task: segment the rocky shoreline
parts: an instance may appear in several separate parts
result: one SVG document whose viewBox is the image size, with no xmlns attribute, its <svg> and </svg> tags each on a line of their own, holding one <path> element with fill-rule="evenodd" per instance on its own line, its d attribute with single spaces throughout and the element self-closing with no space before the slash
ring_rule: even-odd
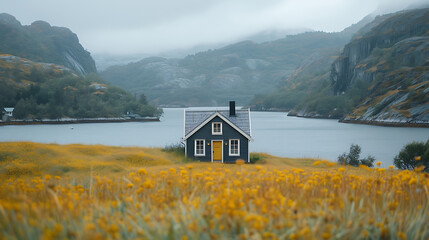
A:
<svg viewBox="0 0 429 240">
<path fill-rule="evenodd" d="M 383 121 L 378 121 L 364 120 L 344 119 L 340 119 L 339 122 L 345 123 L 358 124 L 373 125 L 377 126 L 394 127 L 405 127 L 424 128 L 429 128 L 429 122 L 403 122 Z"/>
<path fill-rule="evenodd" d="M 29 125 L 52 124 L 69 124 L 92 123 L 110 123 L 133 122 L 151 122 L 160 121 L 159 117 L 146 117 L 142 118 L 92 118 L 74 119 L 70 119 L 66 118 L 62 119 L 47 119 L 35 120 L 37 119 L 29 120 L 16 120 L 4 121 L 0 121 L 0 126 L 13 125 Z"/>
<path fill-rule="evenodd" d="M 346 117 L 340 118 L 333 116 L 329 116 L 311 113 L 302 110 L 298 112 L 292 110 L 288 114 L 288 116 L 293 116 L 306 118 L 323 119 L 338 119 L 339 122 L 343 123 L 360 124 L 380 126 L 393 127 L 410 127 L 425 128 L 429 128 L 429 122 L 427 121 L 417 120 L 402 118 L 395 119 L 391 118 L 380 120 L 369 120 L 357 119 Z"/>
</svg>

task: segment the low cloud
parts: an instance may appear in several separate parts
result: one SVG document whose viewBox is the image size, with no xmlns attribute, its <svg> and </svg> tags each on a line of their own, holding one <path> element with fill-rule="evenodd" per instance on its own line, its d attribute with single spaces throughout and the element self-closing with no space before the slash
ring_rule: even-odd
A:
<svg viewBox="0 0 429 240">
<path fill-rule="evenodd" d="M 26 25 L 36 20 L 46 20 L 52 25 L 68 27 L 78 35 L 83 46 L 93 53 L 156 55 L 158 53 L 178 49 L 186 49 L 197 45 L 227 43 L 266 30 L 283 30 L 305 28 L 327 31 L 339 31 L 358 21 L 368 14 L 374 12 L 378 14 L 400 10 L 411 5 L 424 4 L 424 0 L 415 0 L 409 1 L 395 0 L 283 0 L 260 1 L 256 0 L 209 0 L 205 1 L 195 0 L 167 1 L 132 0 L 122 1 L 111 0 L 97 1 L 91 1 L 77 0 L 68 2 L 53 0 L 27 1 L 23 0 L 16 0 L 2 3 L 4 11 L 14 15 Z"/>
</svg>

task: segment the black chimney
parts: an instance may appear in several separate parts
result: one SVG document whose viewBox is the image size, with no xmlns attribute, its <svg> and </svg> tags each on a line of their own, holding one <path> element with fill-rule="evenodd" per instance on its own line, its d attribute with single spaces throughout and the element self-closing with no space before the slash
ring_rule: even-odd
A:
<svg viewBox="0 0 429 240">
<path fill-rule="evenodd" d="M 230 116 L 234 116 L 236 115 L 235 108 L 235 101 L 230 101 L 229 103 L 230 105 L 229 110 L 229 114 Z"/>
</svg>

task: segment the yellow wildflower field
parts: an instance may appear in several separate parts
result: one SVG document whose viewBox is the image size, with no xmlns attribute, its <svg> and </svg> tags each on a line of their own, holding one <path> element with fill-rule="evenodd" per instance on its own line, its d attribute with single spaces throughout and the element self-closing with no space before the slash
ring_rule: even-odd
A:
<svg viewBox="0 0 429 240">
<path fill-rule="evenodd" d="M 0 143 L 0 239 L 429 239 L 429 174 L 417 171 L 400 171 L 389 168 L 346 167 L 322 160 L 282 158 L 259 154 L 265 158 L 263 164 L 230 165 L 186 162 L 179 156 L 156 149 L 74 145 L 65 145 L 26 143 Z"/>
</svg>

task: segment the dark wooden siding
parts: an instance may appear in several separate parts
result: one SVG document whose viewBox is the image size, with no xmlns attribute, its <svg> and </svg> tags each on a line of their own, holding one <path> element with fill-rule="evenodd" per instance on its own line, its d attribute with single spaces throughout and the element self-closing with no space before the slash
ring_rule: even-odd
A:
<svg viewBox="0 0 429 240">
<path fill-rule="evenodd" d="M 216 117 L 209 122 L 190 137 L 187 140 L 186 148 L 187 156 L 196 160 L 205 161 L 211 161 L 212 155 L 212 140 L 223 140 L 223 161 L 226 163 L 234 163 L 238 159 L 244 159 L 247 163 L 248 159 L 249 148 L 249 143 L 248 139 L 241 134 L 220 118 Z M 240 156 L 229 156 L 229 140 L 232 139 L 240 139 Z M 205 156 L 199 156 L 195 157 L 194 155 L 195 139 L 205 139 Z M 212 135 L 212 122 L 222 122 L 222 135 Z M 209 143 L 211 145 L 206 145 Z M 225 145 L 226 142 L 228 145 Z"/>
</svg>

